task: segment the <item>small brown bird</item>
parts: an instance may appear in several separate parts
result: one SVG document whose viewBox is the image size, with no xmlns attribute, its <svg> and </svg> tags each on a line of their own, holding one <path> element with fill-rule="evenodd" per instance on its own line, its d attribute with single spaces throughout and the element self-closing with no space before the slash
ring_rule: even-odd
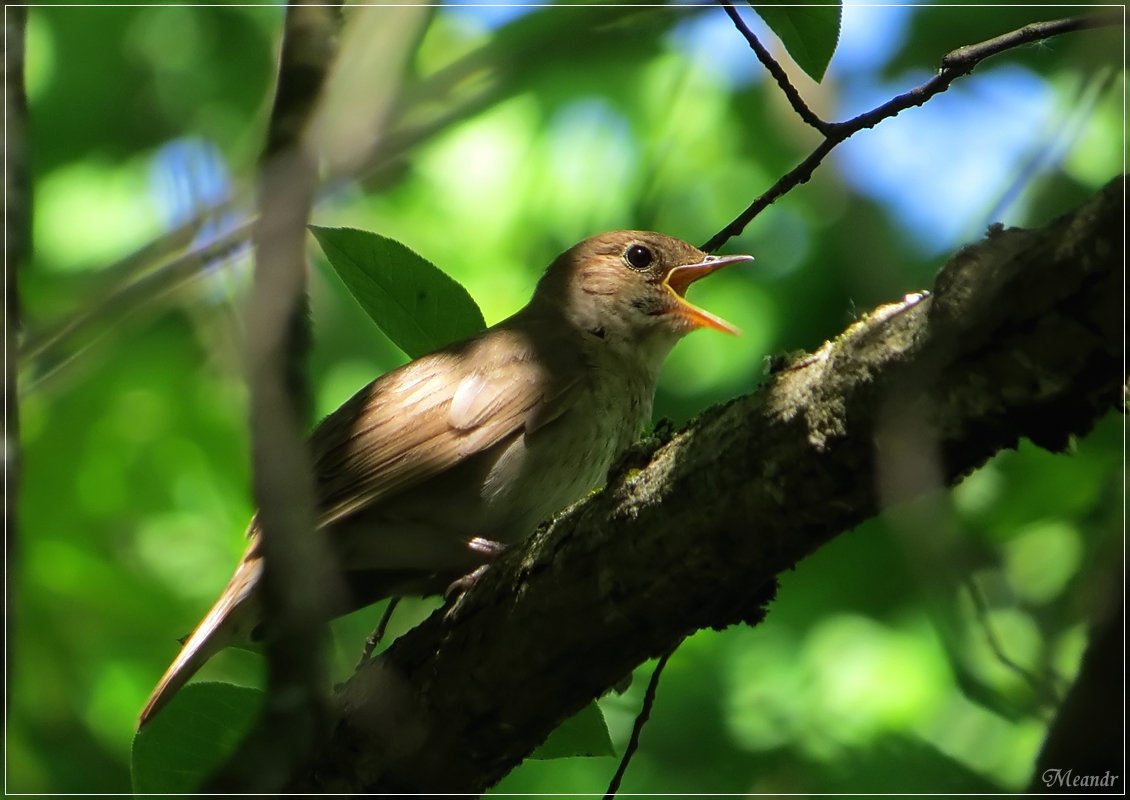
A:
<svg viewBox="0 0 1130 800">
<path fill-rule="evenodd" d="M 341 587 L 326 587 L 336 613 L 343 614 L 389 596 L 440 594 L 451 582 L 483 565 L 490 556 L 482 541 L 506 545 L 524 540 L 540 523 L 602 484 L 615 457 L 638 438 L 651 415 L 657 372 L 679 338 L 701 326 L 736 334 L 733 326 L 684 300 L 689 284 L 729 264 L 752 260 L 751 255 L 711 256 L 682 241 L 655 232 L 619 231 L 588 238 L 559 256 L 544 273 L 530 302 L 514 315 L 479 334 L 397 368 L 363 388 L 319 425 L 311 437 L 316 486 L 318 530 L 327 537 L 341 575 Z M 209 658 L 225 646 L 250 637 L 259 621 L 255 590 L 261 570 L 257 521 L 248 528 L 249 547 L 224 592 L 186 641 L 141 712 L 139 726 L 149 720 Z"/>
</svg>

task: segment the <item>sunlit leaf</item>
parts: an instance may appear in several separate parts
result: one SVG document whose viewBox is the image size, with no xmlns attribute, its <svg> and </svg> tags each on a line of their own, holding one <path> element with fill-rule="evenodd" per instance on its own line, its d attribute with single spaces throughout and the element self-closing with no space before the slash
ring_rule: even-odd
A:
<svg viewBox="0 0 1130 800">
<path fill-rule="evenodd" d="M 811 77 L 818 82 L 822 79 L 838 44 L 842 8 L 840 0 L 829 0 L 823 3 L 800 6 L 777 2 L 760 2 L 751 4 L 758 14 L 779 38 L 794 61 Z"/>
<path fill-rule="evenodd" d="M 433 264 L 397 241 L 369 232 L 348 228 L 328 228 L 311 226 L 312 231 L 336 272 L 370 317 L 393 342 L 412 358 L 417 358 L 443 346 L 481 331 L 486 326 L 481 311 L 464 287 Z"/>
</svg>

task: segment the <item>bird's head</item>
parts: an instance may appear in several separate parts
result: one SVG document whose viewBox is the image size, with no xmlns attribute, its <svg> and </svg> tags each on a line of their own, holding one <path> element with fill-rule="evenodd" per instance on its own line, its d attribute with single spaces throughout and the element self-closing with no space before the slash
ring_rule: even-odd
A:
<svg viewBox="0 0 1130 800">
<path fill-rule="evenodd" d="M 750 255 L 713 256 L 682 241 L 656 232 L 618 231 L 591 237 L 570 248 L 552 263 L 538 285 L 532 305 L 557 309 L 564 313 L 567 322 L 612 345 L 654 350 L 661 360 L 678 339 L 694 329 L 706 327 L 733 334 L 739 333 L 733 325 L 689 302 L 685 297 L 688 287 L 698 279 L 733 263 L 754 260 Z"/>
</svg>

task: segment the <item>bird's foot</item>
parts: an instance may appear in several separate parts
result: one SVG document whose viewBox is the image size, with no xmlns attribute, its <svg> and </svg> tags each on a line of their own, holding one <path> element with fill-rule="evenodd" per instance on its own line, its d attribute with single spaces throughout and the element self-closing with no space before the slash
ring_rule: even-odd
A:
<svg viewBox="0 0 1130 800">
<path fill-rule="evenodd" d="M 468 543 L 468 547 L 474 552 L 478 553 L 492 559 L 503 553 L 508 546 L 500 542 L 479 537 L 473 537 Z"/>
<path fill-rule="evenodd" d="M 475 537 L 468 541 L 468 547 L 474 552 L 486 558 L 488 562 L 455 580 L 448 586 L 444 593 L 444 599 L 450 606 L 445 616 L 449 618 L 457 614 L 463 597 L 478 581 L 489 567 L 489 562 L 494 560 L 508 547 L 502 543 L 480 537 Z"/>
<path fill-rule="evenodd" d="M 444 593 L 444 598 L 447 603 L 457 603 L 460 598 L 471 588 L 472 588 L 486 571 L 489 565 L 488 563 L 480 566 L 471 572 L 466 574 L 455 580 L 448 586 Z"/>
<path fill-rule="evenodd" d="M 472 587 L 485 572 L 490 562 L 506 550 L 507 546 L 500 542 L 479 537 L 474 537 L 468 541 L 467 545 L 469 549 L 485 558 L 488 562 L 478 567 L 471 572 L 453 581 L 444 592 L 444 597 L 447 602 L 451 602 L 457 599 Z"/>
</svg>

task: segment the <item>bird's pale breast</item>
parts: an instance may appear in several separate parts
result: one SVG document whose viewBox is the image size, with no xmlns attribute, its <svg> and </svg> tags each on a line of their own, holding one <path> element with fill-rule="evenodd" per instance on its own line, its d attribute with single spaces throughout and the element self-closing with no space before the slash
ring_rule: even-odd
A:
<svg viewBox="0 0 1130 800">
<path fill-rule="evenodd" d="M 503 450 L 486 476 L 483 485 L 483 497 L 487 504 L 489 517 L 495 521 L 494 536 L 507 543 L 521 541 L 539 524 L 604 484 L 610 467 L 617 456 L 638 438 L 651 413 L 654 381 L 650 375 L 594 367 L 586 373 L 582 386 L 576 390 L 566 411 L 548 425 L 518 437 Z"/>
</svg>

